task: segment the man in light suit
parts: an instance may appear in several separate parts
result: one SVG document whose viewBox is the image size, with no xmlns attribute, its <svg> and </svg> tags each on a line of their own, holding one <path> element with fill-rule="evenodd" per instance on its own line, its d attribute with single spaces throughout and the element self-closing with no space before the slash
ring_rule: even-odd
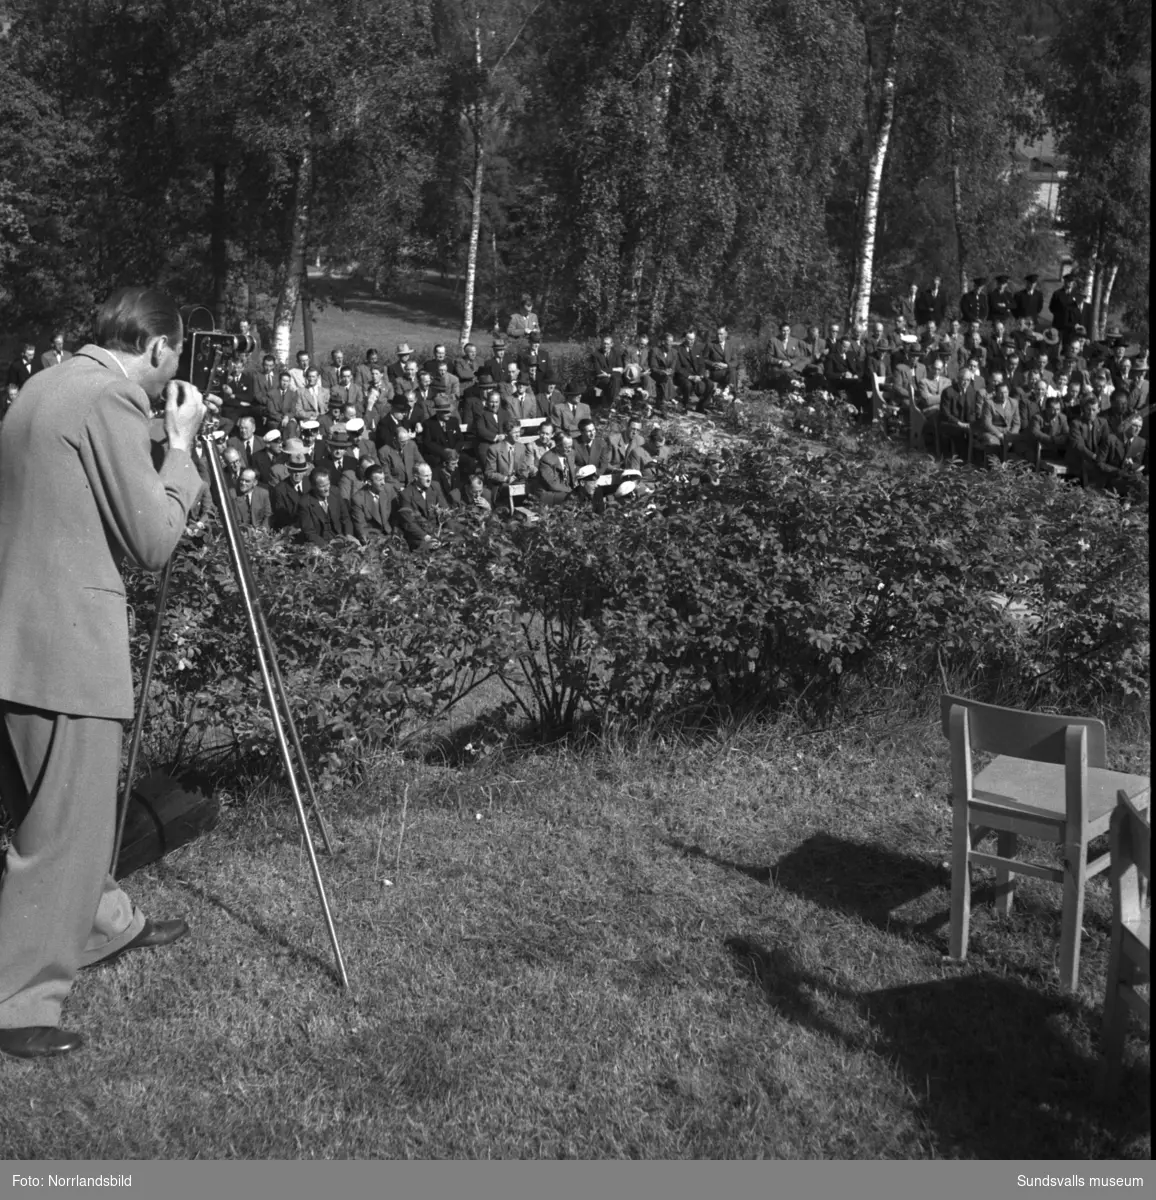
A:
<svg viewBox="0 0 1156 1200">
<path fill-rule="evenodd" d="M 363 545 L 378 538 L 393 536 L 393 522 L 397 507 L 398 490 L 387 482 L 385 469 L 378 463 L 373 463 L 366 469 L 364 485 L 354 493 L 350 507 L 354 534 Z"/>
<path fill-rule="evenodd" d="M 60 331 L 55 331 L 52 337 L 52 346 L 40 356 L 40 369 L 45 370 L 71 358 L 72 353 L 64 349 L 64 334 Z"/>
<path fill-rule="evenodd" d="M 115 833 L 122 724 L 134 710 L 122 561 L 159 571 L 174 551 L 202 485 L 189 453 L 206 408 L 199 392 L 187 384 L 173 384 L 183 338 L 181 317 L 173 300 L 155 289 L 127 288 L 114 293 L 97 312 L 94 341 L 56 368 L 34 376 L 6 421 L 0 444 L 0 722 L 0 801 L 17 827 L 0 889 L 0 1051 L 26 1059 L 65 1054 L 84 1044 L 80 1035 L 60 1029 L 61 1009 L 78 969 L 138 948 L 168 944 L 188 931 L 185 921 L 151 923 L 137 910 L 109 873 Z M 150 400 L 164 395 L 167 448 L 160 469 L 154 468 L 149 430 Z"/>
</svg>

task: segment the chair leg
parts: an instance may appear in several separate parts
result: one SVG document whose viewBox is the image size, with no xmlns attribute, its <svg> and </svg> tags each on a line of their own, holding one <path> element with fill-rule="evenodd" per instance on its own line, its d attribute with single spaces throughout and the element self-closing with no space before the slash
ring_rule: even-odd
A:
<svg viewBox="0 0 1156 1200">
<path fill-rule="evenodd" d="M 998 914 L 1004 917 L 1010 917 L 1012 910 L 1016 880 L 1015 872 L 1008 868 L 999 867 L 996 873 L 995 907 Z M 1018 836 L 1013 832 L 999 831 L 997 841 L 997 853 L 1002 858 L 1015 859 L 1018 848 Z"/>
<path fill-rule="evenodd" d="M 1120 999 L 1121 975 L 1124 964 L 1122 950 L 1122 934 L 1119 927 L 1114 927 L 1110 947 L 1101 1041 L 1101 1062 L 1096 1081 L 1096 1093 L 1099 1098 L 1106 1099 L 1114 1095 L 1119 1082 L 1123 1056 L 1128 1015 L 1128 1008 Z"/>
<path fill-rule="evenodd" d="M 1080 951 L 1087 870 L 1087 844 L 1065 846 L 1065 857 L 1060 955 L 1060 977 L 1061 987 L 1068 991 L 1075 992 L 1078 986 Z"/>
<path fill-rule="evenodd" d="M 967 818 L 966 804 L 957 803 L 953 815 L 950 931 L 949 938 L 949 956 L 961 962 L 966 959 L 970 917 L 971 886 L 970 873 L 970 828 Z"/>
</svg>

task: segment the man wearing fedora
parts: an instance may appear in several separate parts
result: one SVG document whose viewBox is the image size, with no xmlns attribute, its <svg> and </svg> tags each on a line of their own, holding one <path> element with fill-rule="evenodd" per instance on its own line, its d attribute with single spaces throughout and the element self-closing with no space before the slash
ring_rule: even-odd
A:
<svg viewBox="0 0 1156 1200">
<path fill-rule="evenodd" d="M 413 358 L 413 351 L 408 342 L 402 342 L 397 345 L 397 356 L 394 362 L 389 364 L 386 375 L 395 385 L 407 376 L 406 366 Z"/>
<path fill-rule="evenodd" d="M 297 526 L 299 512 L 312 487 L 309 477 L 314 466 L 308 454 L 303 439 L 291 438 L 285 440 L 283 462 L 274 465 L 275 482 L 270 490 L 270 500 L 272 511 L 271 522 L 273 529 L 284 529 Z"/>
<path fill-rule="evenodd" d="M 550 414 L 551 424 L 558 433 L 564 432 L 574 435 L 578 432 L 581 422 L 592 417 L 590 406 L 582 400 L 583 391 L 572 383 L 566 386 L 563 402 L 554 406 Z"/>
<path fill-rule="evenodd" d="M 421 453 L 424 459 L 432 464 L 446 460 L 451 452 L 461 455 L 465 439 L 460 421 L 453 412 L 451 403 L 448 397 L 439 394 L 435 397 L 433 415 L 431 419 L 423 424 L 420 440 Z"/>
</svg>

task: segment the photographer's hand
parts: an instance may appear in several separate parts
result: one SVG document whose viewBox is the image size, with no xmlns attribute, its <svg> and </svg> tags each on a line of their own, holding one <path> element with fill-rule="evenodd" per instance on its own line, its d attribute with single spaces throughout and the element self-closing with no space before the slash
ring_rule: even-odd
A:
<svg viewBox="0 0 1156 1200">
<path fill-rule="evenodd" d="M 169 447 L 189 452 L 206 413 L 206 406 L 200 391 L 187 382 L 170 381 L 162 394 L 165 402 L 164 421 Z"/>
</svg>

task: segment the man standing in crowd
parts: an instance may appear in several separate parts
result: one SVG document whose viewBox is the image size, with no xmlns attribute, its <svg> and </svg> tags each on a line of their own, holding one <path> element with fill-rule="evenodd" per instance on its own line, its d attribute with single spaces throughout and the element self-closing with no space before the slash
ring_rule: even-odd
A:
<svg viewBox="0 0 1156 1200">
<path fill-rule="evenodd" d="M 973 327 L 977 326 L 988 318 L 989 311 L 988 298 L 983 289 L 987 278 L 982 276 L 973 278 L 973 285 L 972 289 L 964 293 L 960 300 L 960 314 L 963 321 L 970 322 Z"/>
<path fill-rule="evenodd" d="M 941 276 L 937 274 L 933 276 L 931 286 L 919 294 L 916 301 L 915 310 L 916 325 L 925 325 L 932 321 L 938 326 L 942 326 L 946 315 L 946 300 L 941 287 Z"/>
<path fill-rule="evenodd" d="M 1025 276 L 1026 286 L 1015 294 L 1012 306 L 1012 314 L 1022 321 L 1026 318 L 1031 318 L 1033 322 L 1038 321 L 1043 309 L 1043 296 L 1038 284 L 1039 277 L 1038 273 L 1030 273 Z"/>
<path fill-rule="evenodd" d="M 206 409 L 200 393 L 188 384 L 173 384 L 183 340 L 182 320 L 172 298 L 154 289 L 128 288 L 115 292 L 97 311 L 94 343 L 27 384 L 27 395 L 8 417 L 0 443 L 0 716 L 0 801 L 15 826 L 0 890 L 0 1051 L 26 1059 L 65 1054 L 84 1044 L 81 1036 L 60 1028 L 61 1008 L 79 969 L 136 949 L 169 944 L 188 931 L 185 921 L 149 922 L 113 880 L 110 865 L 115 834 L 122 723 L 133 715 L 133 696 L 122 566 L 125 561 L 159 572 L 174 551 L 202 485 L 189 454 Z M 149 434 L 150 402 L 163 396 L 167 447 L 160 471 L 154 466 Z"/>
<path fill-rule="evenodd" d="M 64 349 L 64 333 L 58 330 L 53 333 L 51 348 L 42 354 L 40 360 L 41 370 L 47 369 L 71 358 L 72 353 Z"/>
<path fill-rule="evenodd" d="M 21 353 L 11 364 L 8 371 L 7 382 L 21 388 L 31 377 L 34 371 L 35 344 L 30 341 L 25 341 L 22 345 Z"/>
<path fill-rule="evenodd" d="M 541 332 L 537 315 L 533 312 L 533 302 L 530 294 L 522 294 L 519 310 L 512 314 L 508 323 L 507 334 L 516 347 L 523 345 L 523 340 Z"/>
</svg>

